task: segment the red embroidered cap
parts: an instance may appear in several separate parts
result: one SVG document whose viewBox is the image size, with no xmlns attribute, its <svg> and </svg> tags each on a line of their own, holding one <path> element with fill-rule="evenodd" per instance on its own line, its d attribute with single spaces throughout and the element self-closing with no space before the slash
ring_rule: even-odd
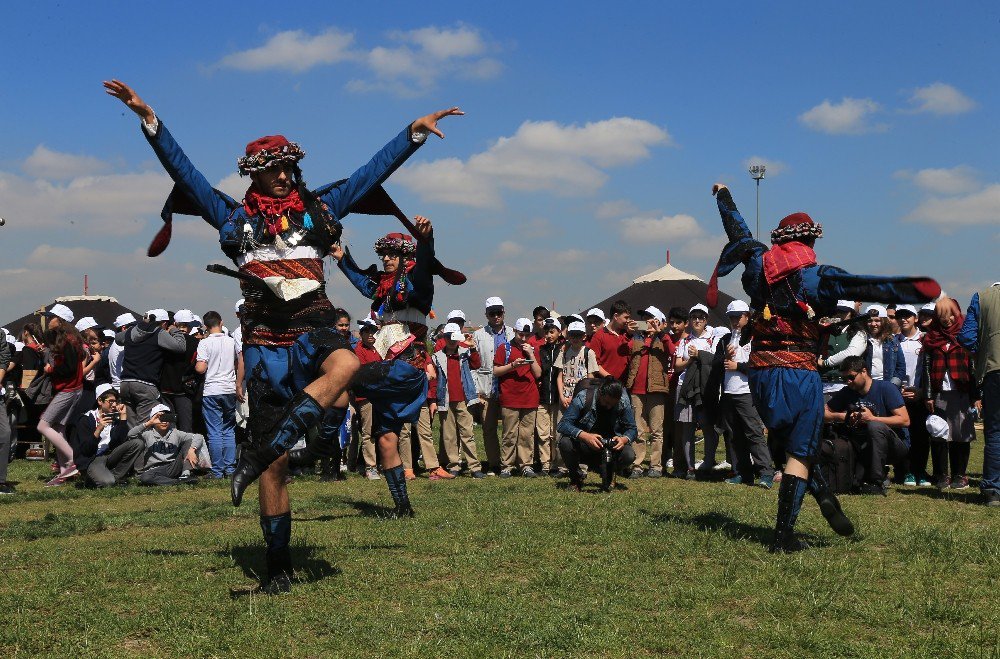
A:
<svg viewBox="0 0 1000 659">
<path fill-rule="evenodd" d="M 780 221 L 778 227 L 771 232 L 771 242 L 775 244 L 804 239 L 816 239 L 822 237 L 823 232 L 822 225 L 814 223 L 811 217 L 802 211 L 787 216 Z"/>
</svg>

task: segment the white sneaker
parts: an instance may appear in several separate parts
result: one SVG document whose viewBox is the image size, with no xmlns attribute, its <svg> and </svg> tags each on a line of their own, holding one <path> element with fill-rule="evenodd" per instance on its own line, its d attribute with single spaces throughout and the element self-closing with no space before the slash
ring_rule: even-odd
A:
<svg viewBox="0 0 1000 659">
<path fill-rule="evenodd" d="M 704 462 L 703 460 L 699 460 L 697 461 L 696 462 L 694 468 L 696 470 L 700 469 Z"/>
<path fill-rule="evenodd" d="M 715 471 L 724 471 L 729 470 L 733 467 L 729 462 L 725 460 L 716 464 L 714 468 Z"/>
<path fill-rule="evenodd" d="M 379 475 L 378 470 L 374 467 L 369 467 L 366 471 L 366 478 L 369 480 L 381 480 L 381 476 Z"/>
</svg>

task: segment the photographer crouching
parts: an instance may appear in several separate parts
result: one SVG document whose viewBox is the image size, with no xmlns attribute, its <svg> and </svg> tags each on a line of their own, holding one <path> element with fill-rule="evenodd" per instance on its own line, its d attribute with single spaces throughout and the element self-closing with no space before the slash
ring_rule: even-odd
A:
<svg viewBox="0 0 1000 659">
<path fill-rule="evenodd" d="M 602 473 L 602 490 L 610 491 L 615 475 L 632 465 L 635 455 L 632 445 L 637 436 L 637 428 L 628 394 L 617 379 L 609 377 L 602 380 L 597 380 L 577 392 L 558 425 L 560 453 L 569 472 L 571 489 L 580 492 L 585 476 L 579 471 L 581 462 Z"/>
<path fill-rule="evenodd" d="M 903 397 L 898 386 L 889 381 L 872 379 L 865 365 L 864 356 L 854 356 L 846 358 L 839 369 L 846 386 L 834 394 L 826 405 L 824 417 L 826 422 L 844 424 L 856 454 L 860 456 L 863 468 L 861 493 L 885 495 L 886 463 L 898 463 L 908 456 L 909 446 L 904 437 L 903 429 L 909 426 L 910 421 Z"/>
</svg>

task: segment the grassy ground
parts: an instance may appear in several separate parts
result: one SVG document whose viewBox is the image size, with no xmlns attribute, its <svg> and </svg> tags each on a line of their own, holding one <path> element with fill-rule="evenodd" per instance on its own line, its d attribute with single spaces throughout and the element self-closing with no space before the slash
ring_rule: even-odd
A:
<svg viewBox="0 0 1000 659">
<path fill-rule="evenodd" d="M 806 501 L 799 526 L 816 548 L 793 556 L 768 555 L 776 490 L 662 479 L 627 481 L 628 492 L 570 494 L 549 478 L 410 483 L 417 519 L 392 522 L 379 516 L 392 504 L 384 483 L 355 478 L 335 484 L 302 477 L 291 486 L 294 513 L 293 554 L 299 580 L 290 596 L 265 599 L 252 591 L 263 561 L 255 501 L 233 510 L 225 484 L 214 482 L 160 490 L 132 487 L 95 491 L 69 487 L 46 491 L 47 464 L 16 462 L 11 469 L 20 494 L 0 499 L 0 646 L 4 656 L 441 656 L 645 656 L 1000 657 L 1000 527 L 996 510 L 974 505 L 976 490 L 941 497 L 934 489 L 895 488 L 888 498 L 846 497 L 844 505 L 860 532 L 848 541 L 832 535 L 811 499 Z M 980 471 L 982 443 L 975 443 L 971 472 Z"/>
</svg>

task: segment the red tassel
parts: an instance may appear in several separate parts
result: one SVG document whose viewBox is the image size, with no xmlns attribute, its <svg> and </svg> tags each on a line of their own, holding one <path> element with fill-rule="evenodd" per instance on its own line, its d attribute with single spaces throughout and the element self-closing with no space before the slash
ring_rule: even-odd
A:
<svg viewBox="0 0 1000 659">
<path fill-rule="evenodd" d="M 708 307 L 713 309 L 717 306 L 718 302 L 718 264 L 717 264 L 710 279 L 706 295 L 706 302 Z"/>
<path fill-rule="evenodd" d="M 172 221 L 166 221 L 164 225 L 156 235 L 148 248 L 147 253 L 147 257 L 155 257 L 159 255 L 166 249 L 170 242 L 172 231 Z"/>
</svg>

